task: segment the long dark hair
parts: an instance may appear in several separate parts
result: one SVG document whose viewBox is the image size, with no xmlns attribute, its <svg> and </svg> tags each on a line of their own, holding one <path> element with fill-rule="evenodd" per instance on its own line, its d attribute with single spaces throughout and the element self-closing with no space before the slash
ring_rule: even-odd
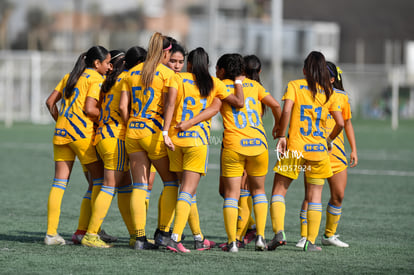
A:
<svg viewBox="0 0 414 275">
<path fill-rule="evenodd" d="M 243 58 L 244 59 L 245 67 L 245 71 L 246 77 L 247 77 L 260 83 L 261 83 L 260 77 L 261 67 L 261 62 L 259 58 L 255 55 L 248 55 Z"/>
<path fill-rule="evenodd" d="M 332 87 L 330 81 L 330 77 L 324 55 L 321 53 L 316 51 L 312 51 L 307 57 L 304 62 L 304 70 L 309 89 L 315 99 L 317 92 L 317 84 L 319 84 L 323 89 L 326 96 L 326 102 L 328 101 L 332 93 Z"/>
<path fill-rule="evenodd" d="M 236 76 L 242 75 L 244 73 L 245 67 L 243 58 L 240 54 L 234 53 L 232 54 L 225 54 L 220 57 L 217 62 L 217 68 L 221 69 L 223 68 L 225 72 L 224 77 L 225 79 L 229 79 L 234 81 Z"/>
<path fill-rule="evenodd" d="M 147 51 L 143 48 L 138 46 L 134 46 L 130 48 L 129 48 L 126 53 L 125 56 L 125 68 L 128 70 L 140 63 L 144 62 L 146 58 L 147 54 Z"/>
<path fill-rule="evenodd" d="M 121 51 L 117 50 L 112 50 L 111 52 L 110 50 L 111 58 L 110 62 L 113 66 L 113 68 L 111 72 L 107 76 L 105 80 L 102 85 L 101 90 L 102 93 L 108 93 L 115 83 L 118 77 L 124 70 L 124 63 L 125 53 Z"/>
<path fill-rule="evenodd" d="M 188 56 L 188 60 L 187 62 L 191 64 L 192 69 L 191 73 L 193 73 L 195 77 L 196 81 L 196 85 L 200 92 L 201 96 L 205 97 L 209 95 L 214 86 L 213 80 L 209 72 L 208 68 L 209 62 L 209 58 L 207 52 L 203 48 L 199 47 L 190 52 Z"/>
<path fill-rule="evenodd" d="M 75 65 L 70 74 L 64 91 L 64 97 L 69 98 L 73 95 L 74 88 L 80 77 L 85 69 L 89 67 L 93 67 L 95 61 L 98 60 L 101 62 L 106 59 L 108 53 L 109 53 L 107 49 L 101 46 L 92 46 L 86 53 L 82 53 L 79 57 Z"/>
<path fill-rule="evenodd" d="M 334 78 L 334 82 L 332 84 L 334 88 L 344 91 L 344 89 L 342 81 L 342 76 L 338 69 L 338 68 L 334 63 L 327 61 L 327 67 L 329 71 L 330 76 Z"/>
<path fill-rule="evenodd" d="M 245 67 L 245 76 L 260 83 L 261 84 L 260 76 L 261 68 L 261 62 L 259 58 L 255 55 L 248 55 L 243 58 L 244 59 Z M 261 103 L 262 108 L 262 112 L 263 116 L 265 114 L 267 110 L 266 106 L 262 101 Z"/>
</svg>

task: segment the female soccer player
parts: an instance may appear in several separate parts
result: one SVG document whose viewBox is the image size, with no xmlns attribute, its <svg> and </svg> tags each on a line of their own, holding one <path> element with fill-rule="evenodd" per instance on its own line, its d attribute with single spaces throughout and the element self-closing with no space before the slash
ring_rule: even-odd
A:
<svg viewBox="0 0 414 275">
<path fill-rule="evenodd" d="M 333 93 L 325 58 L 322 53 L 313 51 L 305 59 L 303 71 L 305 79 L 290 81 L 283 99 L 285 101 L 280 122 L 277 149 L 279 157 L 274 169 L 275 172 L 270 209 L 273 229 L 275 236 L 268 244 L 268 249 L 273 250 L 282 245 L 286 245 L 286 239 L 284 231 L 285 201 L 285 196 L 288 188 L 293 179 L 297 179 L 299 172 L 304 169 L 306 179 L 309 184 L 307 195 L 309 201 L 308 214 L 308 231 L 306 243 L 304 247 L 304 251 L 318 251 L 322 249 L 314 244 L 318 233 L 321 217 L 322 206 L 321 202 L 322 190 L 325 178 L 332 176 L 328 153 L 332 146 L 332 142 L 341 131 L 344 124 L 340 110 L 339 103 Z M 336 123 L 332 131 L 329 135 L 325 133 L 326 118 L 329 111 Z M 289 140 L 284 136 L 289 123 Z"/>
<path fill-rule="evenodd" d="M 255 250 L 262 251 L 266 249 L 266 244 L 264 236 L 268 204 L 266 198 L 264 185 L 268 164 L 268 152 L 266 136 L 262 121 L 262 102 L 271 108 L 275 123 L 272 134 L 275 138 L 281 110 L 279 103 L 256 81 L 247 78 L 242 82 L 245 101 L 243 106 L 235 108 L 224 102 L 220 111 L 223 117 L 224 130 L 223 145 L 221 157 L 221 166 L 223 179 L 224 193 L 223 213 L 225 226 L 228 238 L 227 245 L 223 247 L 223 251 L 238 252 L 236 237 L 238 214 L 238 204 L 243 173 L 246 170 L 248 184 L 253 200 L 253 205 L 256 221 L 257 236 L 255 242 Z M 225 54 L 217 60 L 216 73 L 218 78 L 223 80 L 227 87 L 231 90 L 237 82 L 235 76 L 244 71 L 244 61 L 240 54 Z"/>
<path fill-rule="evenodd" d="M 85 246 L 106 248 L 111 246 L 97 237 L 98 231 L 106 215 L 117 189 L 119 189 L 119 194 L 118 203 L 119 209 L 130 234 L 135 241 L 135 229 L 132 222 L 130 207 L 130 193 L 131 178 L 129 168 L 129 163 L 125 148 L 125 138 L 126 126 L 120 117 L 119 104 L 121 94 L 122 80 L 128 73 L 124 65 L 126 57 L 124 53 L 119 51 L 115 52 L 111 51 L 112 55 L 111 62 L 113 69 L 104 82 L 102 86 L 101 91 L 103 98 L 102 103 L 101 114 L 95 142 L 98 151 L 104 163 L 104 182 L 95 202 L 91 218 L 86 235 L 82 240 L 82 244 Z M 132 57 L 134 66 L 139 62 L 143 62 L 146 55 L 146 51 L 139 47 L 133 47 L 127 52 L 129 65 Z"/>
<path fill-rule="evenodd" d="M 147 241 L 145 230 L 146 220 L 146 200 L 150 166 L 152 162 L 164 183 L 163 195 L 161 203 L 162 213 L 160 224 L 160 230 L 164 230 L 168 225 L 173 214 L 177 195 L 178 185 L 177 176 L 169 171 L 169 162 L 162 136 L 163 114 L 163 101 L 164 95 L 170 85 L 170 78 L 174 75 L 173 71 L 164 65 L 169 60 L 171 53 L 171 44 L 166 37 L 156 31 L 150 38 L 146 61 L 130 69 L 129 75 L 124 78 L 120 103 L 120 109 L 123 120 L 127 122 L 126 149 L 130 160 L 130 164 L 133 181 L 133 189 L 131 199 L 131 209 L 136 231 L 136 238 L 135 249 L 152 249 L 156 247 Z"/>
<path fill-rule="evenodd" d="M 208 146 L 210 135 L 210 118 L 219 111 L 222 99 L 238 106 L 243 103 L 242 90 L 240 86 L 236 95 L 229 93 L 224 85 L 219 79 L 210 76 L 208 69 L 209 60 L 208 55 L 203 48 L 197 48 L 189 53 L 187 64 L 188 73 L 178 73 L 173 79 L 168 94 L 163 135 L 165 143 L 169 150 L 170 163 L 170 170 L 176 172 L 181 180 L 181 185 L 176 207 L 176 214 L 173 231 L 167 249 L 176 252 L 191 252 L 181 243 L 181 236 L 190 213 L 194 196 L 201 176 L 206 174 L 207 170 Z M 211 246 L 205 244 L 203 236 L 199 235 L 195 237 L 194 249 L 201 250 L 209 249 Z M 214 110 L 193 124 L 192 119 L 209 106 Z M 192 126 L 180 132 L 179 123 L 185 121 Z"/>
<path fill-rule="evenodd" d="M 326 211 L 326 220 L 325 233 L 322 238 L 322 245 L 332 245 L 340 247 L 349 247 L 349 245 L 338 238 L 340 236 L 335 234 L 342 212 L 342 203 L 347 182 L 347 162 L 344 145 L 344 138 L 343 131 L 342 131 L 334 141 L 332 150 L 329 154 L 331 166 L 333 174 L 328 180 L 331 196 Z M 357 151 L 354 130 L 351 121 L 351 110 L 348 95 L 343 89 L 341 70 L 336 65 L 331 62 L 327 62 L 329 73 L 331 78 L 330 80 L 334 88 L 333 91 L 339 99 L 342 115 L 344 122 L 344 129 L 351 148 L 350 161 L 350 167 L 355 167 L 358 162 Z M 307 215 L 308 201 L 305 196 L 300 214 L 301 230 L 301 238 L 296 246 L 301 248 L 305 245 L 307 233 Z M 331 131 L 334 125 L 334 121 L 332 116 L 328 115 L 327 122 L 327 132 Z M 307 190 L 307 183 L 305 179 L 305 190 Z"/>
<path fill-rule="evenodd" d="M 103 47 L 99 46 L 94 46 L 85 53 L 80 56 L 71 73 L 65 76 L 48 98 L 46 104 L 53 118 L 57 121 L 53 140 L 54 146 L 55 175 L 48 202 L 48 227 L 45 239 L 45 244 L 50 245 L 65 244 L 65 240 L 57 233 L 62 197 L 67 186 L 76 155 L 82 164 L 86 166 L 91 175 L 94 185 L 103 182 L 103 171 L 102 162 L 98 160 L 93 142 L 94 130 L 93 124 L 97 119 L 99 115 L 99 110 L 89 111 L 88 106 L 94 103 L 95 100 L 99 100 L 100 86 L 104 80 L 104 76 L 109 69 L 110 55 L 108 51 Z M 62 104 L 59 112 L 56 103 L 62 99 Z M 92 194 L 98 191 L 93 189 Z"/>
</svg>

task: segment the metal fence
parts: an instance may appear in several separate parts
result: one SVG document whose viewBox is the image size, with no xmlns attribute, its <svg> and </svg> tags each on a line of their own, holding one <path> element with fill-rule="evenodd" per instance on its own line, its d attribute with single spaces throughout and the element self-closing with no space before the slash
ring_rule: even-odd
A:
<svg viewBox="0 0 414 275">
<path fill-rule="evenodd" d="M 6 126 L 10 126 L 15 122 L 48 123 L 53 122 L 45 105 L 45 101 L 63 76 L 71 70 L 76 60 L 77 55 L 42 52 L 33 52 L 0 51 L 0 121 L 4 122 Z M 344 85 L 346 90 L 350 95 L 351 103 L 354 117 L 381 119 L 385 119 L 392 116 L 393 110 L 397 117 L 414 119 L 414 90 L 406 82 L 407 77 L 404 68 L 389 67 L 381 65 L 369 65 L 339 64 L 343 71 Z M 303 77 L 301 67 L 292 65 L 283 67 L 283 82 L 286 86 L 287 81 Z M 263 84 L 267 88 L 272 87 L 272 69 L 264 63 L 262 76 Z"/>
</svg>

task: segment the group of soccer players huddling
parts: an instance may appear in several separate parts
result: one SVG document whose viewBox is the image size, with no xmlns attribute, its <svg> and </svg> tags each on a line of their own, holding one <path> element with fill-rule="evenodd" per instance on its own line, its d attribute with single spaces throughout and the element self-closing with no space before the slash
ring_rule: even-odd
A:
<svg viewBox="0 0 414 275">
<path fill-rule="evenodd" d="M 351 147 L 350 164 L 354 167 L 358 161 L 348 96 L 343 90 L 340 68 L 326 60 L 321 52 L 312 52 L 306 57 L 303 69 L 304 79 L 290 81 L 283 97 L 284 109 L 260 83 L 261 62 L 256 55 L 224 54 L 216 61 L 216 78 L 209 74 L 209 56 L 203 48 L 199 47 L 188 52 L 174 39 L 157 32 L 152 35 L 147 50 L 136 45 L 125 52 L 118 50 L 109 51 L 101 46 L 95 46 L 80 55 L 72 71 L 62 79 L 48 98 L 46 104 L 56 124 L 53 140 L 55 173 L 49 196 L 47 230 L 44 242 L 48 245 L 62 245 L 68 243 L 57 233 L 62 201 L 76 156 L 82 164 L 89 184 L 81 205 L 78 227 L 72 238 L 73 243 L 90 247 L 109 248 L 116 239 L 101 228 L 114 196 L 118 194 L 118 207 L 130 236 L 129 245 L 138 250 L 165 248 L 174 252 L 191 252 L 183 244 L 183 231 L 188 221 L 194 240 L 194 249 L 202 251 L 215 247 L 217 243 L 206 238 L 201 230 L 196 195 L 200 178 L 207 173 L 211 118 L 220 111 L 224 128 L 220 158 L 220 193 L 223 198 L 223 214 L 228 241 L 218 246 L 224 251 L 237 252 L 253 240 L 257 251 L 274 250 L 279 246 L 286 245 L 284 226 L 286 192 L 291 182 L 303 171 L 305 176 L 305 197 L 300 214 L 301 238 L 296 246 L 306 251 L 321 251 L 316 243 L 322 216 L 322 189 L 326 178 L 331 190 L 331 197 L 326 210 L 326 227 L 321 244 L 348 247 L 335 233 L 342 211 L 342 200 L 346 185 L 347 163 L 344 147 L 343 127 Z M 266 243 L 265 229 L 269 206 L 265 191 L 265 178 L 268 171 L 269 158 L 267 138 L 262 119 L 267 108 L 275 119 L 271 135 L 278 141 L 276 147 L 278 158 L 273 169 L 275 173 L 270 205 L 270 213 L 274 237 Z M 158 173 L 163 183 L 163 189 L 158 202 L 158 224 L 152 239 L 147 238 L 146 229 L 147 212 L 155 173 Z M 181 72 L 186 58 L 187 72 Z"/>
</svg>

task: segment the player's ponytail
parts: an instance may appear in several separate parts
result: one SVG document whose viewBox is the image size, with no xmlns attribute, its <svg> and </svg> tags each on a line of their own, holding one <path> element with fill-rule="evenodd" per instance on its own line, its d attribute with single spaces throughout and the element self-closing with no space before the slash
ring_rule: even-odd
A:
<svg viewBox="0 0 414 275">
<path fill-rule="evenodd" d="M 109 52 L 104 47 L 100 46 L 92 46 L 86 53 L 82 53 L 79 57 L 75 64 L 75 65 L 70 74 L 65 88 L 64 93 L 65 98 L 70 98 L 74 91 L 75 86 L 79 79 L 85 69 L 89 67 L 93 67 L 96 60 L 102 61 L 105 60 Z"/>
<path fill-rule="evenodd" d="M 214 86 L 213 80 L 209 72 L 208 68 L 209 62 L 209 58 L 207 52 L 203 48 L 199 47 L 190 52 L 188 56 L 188 63 L 191 64 L 191 73 L 193 73 L 196 81 L 196 85 L 198 88 L 202 97 L 207 97 L 210 93 Z"/>
<path fill-rule="evenodd" d="M 147 57 L 143 66 L 142 73 L 142 82 L 147 89 L 152 83 L 156 69 L 159 63 L 161 63 L 162 58 L 165 51 L 171 51 L 171 44 L 169 40 L 159 32 L 155 32 L 152 36 L 149 42 Z"/>
<path fill-rule="evenodd" d="M 332 87 L 330 81 L 330 77 L 327 65 L 324 57 L 322 53 L 316 51 L 312 51 L 305 60 L 304 65 L 304 71 L 305 75 L 308 85 L 308 87 L 312 94 L 314 99 L 318 91 L 317 85 L 319 84 L 322 88 L 326 96 L 326 102 L 328 101 L 332 93 Z"/>
<path fill-rule="evenodd" d="M 113 68 L 112 70 L 107 76 L 105 80 L 102 85 L 101 90 L 102 93 L 106 93 L 110 91 L 110 90 L 114 85 L 119 75 L 123 72 L 124 68 L 124 63 L 125 53 L 121 51 L 117 50 L 112 50 L 111 52 L 110 50 L 111 57 L 110 64 L 111 62 Z"/>
</svg>

